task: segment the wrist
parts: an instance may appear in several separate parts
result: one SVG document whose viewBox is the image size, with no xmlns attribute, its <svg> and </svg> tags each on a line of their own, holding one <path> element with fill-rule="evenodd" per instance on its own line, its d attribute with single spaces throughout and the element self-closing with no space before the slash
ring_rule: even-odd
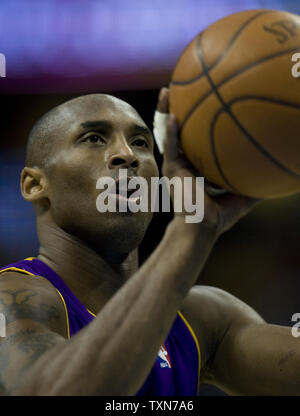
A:
<svg viewBox="0 0 300 416">
<path fill-rule="evenodd" d="M 186 216 L 180 215 L 175 215 L 171 223 L 172 224 L 173 223 L 175 227 L 181 230 L 181 232 L 187 233 L 192 235 L 194 234 L 195 235 L 204 234 L 213 239 L 217 239 L 217 238 L 219 234 L 219 228 L 217 223 L 215 224 L 207 222 L 205 219 L 202 221 L 198 223 L 190 223 L 186 222 L 185 217 Z"/>
</svg>

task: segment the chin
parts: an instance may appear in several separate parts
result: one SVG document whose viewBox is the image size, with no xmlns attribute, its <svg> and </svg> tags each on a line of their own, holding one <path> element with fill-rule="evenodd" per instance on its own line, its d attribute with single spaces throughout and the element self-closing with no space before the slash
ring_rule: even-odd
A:
<svg viewBox="0 0 300 416">
<path fill-rule="evenodd" d="M 103 220 L 95 226 L 92 232 L 93 236 L 92 240 L 96 243 L 98 247 L 103 247 L 110 252 L 114 251 L 117 253 L 130 253 L 138 247 L 142 241 L 152 218 L 148 213 L 140 213 L 111 213 Z"/>
</svg>

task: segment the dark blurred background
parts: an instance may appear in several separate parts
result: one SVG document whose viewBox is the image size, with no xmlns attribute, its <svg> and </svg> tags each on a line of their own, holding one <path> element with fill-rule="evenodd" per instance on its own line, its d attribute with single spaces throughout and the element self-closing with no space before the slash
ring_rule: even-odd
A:
<svg viewBox="0 0 300 416">
<path fill-rule="evenodd" d="M 21 197 L 19 187 L 19 176 L 24 163 L 26 140 L 30 129 L 36 120 L 52 107 L 78 95 L 94 92 L 105 92 L 116 96 L 132 104 L 151 128 L 159 88 L 168 84 L 175 64 L 187 43 L 210 23 L 228 14 L 248 9 L 265 8 L 284 10 L 300 14 L 300 4 L 295 0 L 251 0 L 245 1 L 231 0 L 215 1 L 183 0 L 142 2 L 137 0 L 127 1 L 42 1 L 9 0 L 0 2 L 0 52 L 6 56 L 6 78 L 0 78 L 1 141 L 0 148 L 0 266 L 5 265 L 23 258 L 37 255 L 38 246 L 33 209 Z M 267 321 L 274 324 L 291 325 L 291 316 L 300 310 L 298 295 L 300 291 L 300 239 L 300 194 L 280 199 L 265 201 L 217 242 L 198 283 L 219 287 L 238 297 L 256 309 Z M 156 214 L 141 249 L 141 261 L 145 260 L 159 242 L 171 217 L 169 214 Z M 224 394 L 214 387 L 204 385 L 201 389 L 201 395 L 219 395 Z M 156 149 L 157 160 L 161 164 L 161 158 Z"/>
</svg>

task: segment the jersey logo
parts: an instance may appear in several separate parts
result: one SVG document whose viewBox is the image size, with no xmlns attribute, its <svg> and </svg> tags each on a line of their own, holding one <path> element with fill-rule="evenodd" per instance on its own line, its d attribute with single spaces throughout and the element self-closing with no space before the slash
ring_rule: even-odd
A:
<svg viewBox="0 0 300 416">
<path fill-rule="evenodd" d="M 160 349 L 158 353 L 158 360 L 161 368 L 171 368 L 171 362 L 166 348 L 164 344 L 160 347 Z"/>
</svg>

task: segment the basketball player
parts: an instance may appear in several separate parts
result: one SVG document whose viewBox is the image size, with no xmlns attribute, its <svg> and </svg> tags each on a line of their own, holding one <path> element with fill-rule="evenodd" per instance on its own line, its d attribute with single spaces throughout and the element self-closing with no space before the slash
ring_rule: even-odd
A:
<svg viewBox="0 0 300 416">
<path fill-rule="evenodd" d="M 201 381 L 214 384 L 230 394 L 300 395 L 300 341 L 292 336 L 290 328 L 267 324 L 254 310 L 230 294 L 216 288 L 195 285 L 207 258 L 219 236 L 250 211 L 258 201 L 232 195 L 211 198 L 205 194 L 205 216 L 201 223 L 185 223 L 186 212 L 175 213 L 160 244 L 142 267 L 138 268 L 138 247 L 151 220 L 151 213 L 99 213 L 96 209 L 96 182 L 102 175 L 117 179 L 120 168 L 127 169 L 128 177 L 141 176 L 148 181 L 159 173 L 154 159 L 152 134 L 136 111 L 128 104 L 111 96 L 93 94 L 71 100 L 49 111 L 34 127 L 29 136 L 26 165 L 21 174 L 22 195 L 32 203 L 36 214 L 40 248 L 38 256 L 2 268 L 0 283 L 0 311 L 6 317 L 7 334 L 0 342 L 0 363 L 1 393 L 7 395 L 196 395 Z M 174 116 L 169 114 L 164 153 L 163 175 L 170 177 L 195 177 L 193 170 L 177 147 L 178 134 Z M 162 89 L 157 107 L 160 112 L 168 112 L 168 89 Z"/>
</svg>

